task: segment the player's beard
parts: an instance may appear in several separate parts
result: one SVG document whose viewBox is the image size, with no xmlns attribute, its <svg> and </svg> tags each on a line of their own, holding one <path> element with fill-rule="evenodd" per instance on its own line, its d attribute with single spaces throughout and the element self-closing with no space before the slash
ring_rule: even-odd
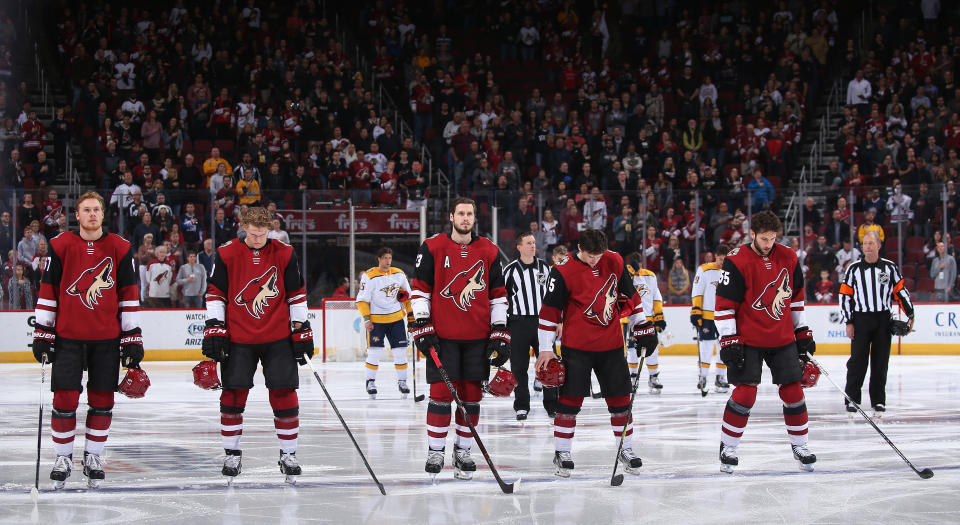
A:
<svg viewBox="0 0 960 525">
<path fill-rule="evenodd" d="M 761 249 L 755 239 L 752 244 L 753 246 L 753 250 L 758 254 L 763 257 L 765 257 L 769 255 L 773 248 L 771 246 L 771 249 L 765 252 Z"/>
<path fill-rule="evenodd" d="M 453 227 L 456 232 L 460 235 L 469 235 L 471 234 L 473 229 L 472 226 L 469 229 L 463 230 L 458 226 L 455 224 L 453 224 Z"/>
</svg>

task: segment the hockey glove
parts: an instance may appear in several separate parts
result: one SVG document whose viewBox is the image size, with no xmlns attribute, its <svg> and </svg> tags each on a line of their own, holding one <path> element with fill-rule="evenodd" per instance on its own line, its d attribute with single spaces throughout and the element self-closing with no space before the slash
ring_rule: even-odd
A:
<svg viewBox="0 0 960 525">
<path fill-rule="evenodd" d="M 717 331 L 715 321 L 710 319 L 704 319 L 701 321 L 701 325 L 699 329 L 700 333 L 700 338 L 706 340 L 712 340 L 717 338 Z"/>
<path fill-rule="evenodd" d="M 227 360 L 230 352 L 229 347 L 229 341 L 227 329 L 222 321 L 215 319 L 208 319 L 205 324 L 204 337 L 202 344 L 202 354 L 208 358 L 218 362 L 223 362 Z"/>
<path fill-rule="evenodd" d="M 486 350 L 486 354 L 491 366 L 496 367 L 501 367 L 509 360 L 511 351 L 511 336 L 504 325 L 494 325 L 488 339 Z"/>
<path fill-rule="evenodd" d="M 739 335 L 734 335 L 721 338 L 719 343 L 720 351 L 720 357 L 724 364 L 737 370 L 743 370 L 745 363 L 744 348 Z"/>
<path fill-rule="evenodd" d="M 665 320 L 663 314 L 655 314 L 653 324 L 658 333 L 664 331 L 667 325 Z"/>
<path fill-rule="evenodd" d="M 696 330 L 697 329 L 701 326 L 702 322 L 702 315 L 698 314 L 691 314 L 690 317 L 690 321 Z"/>
<path fill-rule="evenodd" d="M 125 368 L 137 368 L 144 357 L 144 351 L 140 327 L 130 330 L 121 332 L 120 343 L 121 365 Z"/>
<path fill-rule="evenodd" d="M 56 335 L 54 329 L 36 323 L 33 340 L 32 349 L 35 359 L 39 362 L 43 363 L 45 357 L 46 363 L 53 363 L 55 356 L 55 345 Z"/>
<path fill-rule="evenodd" d="M 805 326 L 798 328 L 795 332 L 797 349 L 799 358 L 805 362 L 809 360 L 808 354 L 814 354 L 816 351 L 816 347 L 811 330 Z"/>
<path fill-rule="evenodd" d="M 650 356 L 656 349 L 659 343 L 655 327 L 653 323 L 644 323 L 633 327 L 632 332 L 638 356 Z"/>
<path fill-rule="evenodd" d="M 427 318 L 414 320 L 410 325 L 410 333 L 413 338 L 418 351 L 426 358 L 430 358 L 430 348 L 433 347 L 439 351 L 439 340 L 430 321 Z"/>
<path fill-rule="evenodd" d="M 298 364 L 302 366 L 306 365 L 308 360 L 312 358 L 314 353 L 314 340 L 312 330 L 308 321 L 304 321 L 299 328 L 293 330 L 291 337 L 293 354 Z"/>
</svg>

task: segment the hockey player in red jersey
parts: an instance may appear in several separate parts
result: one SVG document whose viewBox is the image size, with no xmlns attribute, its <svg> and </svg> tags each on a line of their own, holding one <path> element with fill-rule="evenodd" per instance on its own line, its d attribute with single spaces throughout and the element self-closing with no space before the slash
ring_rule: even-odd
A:
<svg viewBox="0 0 960 525">
<path fill-rule="evenodd" d="M 241 438 L 245 405 L 259 361 L 262 366 L 280 449 L 279 468 L 290 484 L 302 471 L 295 455 L 299 428 L 298 377 L 297 363 L 304 365 L 314 352 L 313 334 L 308 321 L 305 285 L 293 248 L 288 244 L 266 237 L 273 223 L 268 211 L 261 207 L 251 207 L 241 215 L 241 226 L 247 234 L 242 241 L 234 239 L 220 246 L 216 256 L 206 292 L 207 318 L 202 347 L 205 356 L 220 363 L 222 376 L 221 409 L 221 436 L 226 455 L 221 473 L 231 479 L 241 472 Z"/>
<path fill-rule="evenodd" d="M 539 315 L 539 338 L 540 353 L 535 366 L 539 370 L 544 369 L 555 356 L 554 347 L 558 325 L 563 324 L 563 337 L 560 351 L 566 367 L 564 383 L 559 386 L 558 406 L 554 420 L 555 463 L 558 476 L 569 477 L 574 465 L 571 450 L 577 415 L 580 411 L 584 399 L 590 392 L 591 372 L 595 372 L 607 405 L 615 439 L 619 442 L 623 433 L 623 446 L 618 459 L 628 472 L 636 474 L 643 463 L 632 451 L 632 416 L 629 405 L 632 388 L 623 346 L 623 334 L 619 318 L 627 316 L 639 355 L 648 356 L 657 348 L 658 342 L 653 323 L 647 321 L 642 306 L 642 301 L 632 283 L 632 278 L 620 255 L 607 249 L 607 238 L 601 230 L 586 230 L 580 234 L 577 252 L 559 262 L 551 269 L 547 282 L 547 289 Z"/>
<path fill-rule="evenodd" d="M 763 362 L 767 364 L 782 401 L 784 418 L 794 457 L 803 471 L 812 471 L 816 458 L 807 448 L 808 416 L 801 384 L 804 363 L 815 350 L 812 333 L 806 325 L 804 306 L 804 280 L 801 266 L 794 251 L 776 242 L 783 229 L 780 221 L 773 212 L 765 211 L 754 215 L 751 222 L 752 243 L 735 248 L 725 257 L 718 283 L 715 319 L 720 338 L 721 358 L 728 367 L 729 382 L 735 386 L 725 408 L 721 432 L 720 459 L 722 472 L 731 473 L 738 464 L 737 448 L 756 398 Z"/>
<path fill-rule="evenodd" d="M 50 240 L 47 266 L 43 274 L 35 312 L 36 323 L 32 348 L 36 360 L 53 364 L 51 388 L 54 393 L 51 429 L 57 458 L 50 476 L 61 489 L 72 470 L 72 453 L 83 372 L 87 369 L 87 410 L 83 470 L 91 487 L 96 487 L 104 477 L 102 455 L 111 425 L 114 392 L 118 390 L 120 364 L 129 369 L 138 369 L 143 353 L 140 324 L 138 283 L 129 243 L 120 236 L 103 231 L 104 201 L 98 193 L 88 192 L 78 198 L 75 214 L 80 230 L 63 233 Z"/>
<path fill-rule="evenodd" d="M 476 206 L 472 199 L 456 198 L 450 213 L 451 233 L 434 235 L 421 244 L 417 258 L 415 278 L 412 283 L 411 304 L 415 320 L 411 324 L 411 334 L 420 353 L 427 357 L 431 347 L 435 348 L 473 424 L 478 425 L 482 395 L 481 384 L 489 377 L 490 366 L 500 367 L 510 359 L 510 336 L 506 329 L 507 300 L 504 280 L 496 246 L 488 240 L 473 234 Z M 435 477 L 443 467 L 446 438 L 450 424 L 452 396 L 431 359 L 427 359 L 427 381 L 430 385 L 430 399 L 427 411 L 428 452 L 425 471 Z M 456 431 L 453 456 L 455 475 L 458 479 L 470 479 L 477 466 L 469 454 L 473 441 L 469 428 L 458 410 L 456 417 Z"/>
</svg>

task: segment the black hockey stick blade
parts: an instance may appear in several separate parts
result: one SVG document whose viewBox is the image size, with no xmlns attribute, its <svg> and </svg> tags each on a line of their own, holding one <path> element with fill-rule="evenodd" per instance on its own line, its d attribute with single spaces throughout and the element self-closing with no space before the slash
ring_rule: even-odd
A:
<svg viewBox="0 0 960 525">
<path fill-rule="evenodd" d="M 625 477 L 621 474 L 615 474 L 611 479 L 611 486 L 615 486 L 616 487 L 622 485 L 624 478 Z"/>
<path fill-rule="evenodd" d="M 917 474 L 923 479 L 928 479 L 933 477 L 934 476 L 934 472 L 929 468 L 924 468 Z"/>
<path fill-rule="evenodd" d="M 421 394 L 414 397 L 414 399 L 415 402 L 420 402 L 424 400 L 425 399 L 425 395 Z"/>
</svg>

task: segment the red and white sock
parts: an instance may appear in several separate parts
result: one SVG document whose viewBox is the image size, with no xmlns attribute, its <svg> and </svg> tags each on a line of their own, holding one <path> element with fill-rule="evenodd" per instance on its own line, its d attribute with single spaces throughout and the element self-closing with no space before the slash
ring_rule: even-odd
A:
<svg viewBox="0 0 960 525">
<path fill-rule="evenodd" d="M 427 412 L 426 420 L 428 440 L 428 445 L 431 450 L 442 450 L 445 448 L 446 440 L 451 418 L 451 410 L 452 396 L 443 382 L 430 384 L 430 394 Z"/>
<path fill-rule="evenodd" d="M 755 402 L 758 388 L 754 385 L 737 384 L 734 388 L 730 398 L 727 402 L 723 417 L 721 433 L 721 442 L 728 446 L 737 446 L 744 431 L 749 417 L 750 411 Z"/>
<path fill-rule="evenodd" d="M 632 436 L 633 432 L 632 415 L 629 410 L 629 396 L 620 396 L 605 398 L 610 414 L 610 420 L 617 447 L 620 443 L 621 435 L 623 435 L 623 448 L 632 448 Z M 626 430 L 624 433 L 624 425 L 626 425 Z"/>
<path fill-rule="evenodd" d="M 242 435 L 243 419 L 243 414 L 249 390 L 243 389 L 236 390 L 226 389 L 221 392 L 221 437 L 224 450 L 240 450 L 240 440 Z"/>
<path fill-rule="evenodd" d="M 802 388 L 798 382 L 781 385 L 779 392 L 783 405 L 783 409 L 784 419 L 791 444 L 794 445 L 805 445 L 808 441 L 808 414 Z"/>
<path fill-rule="evenodd" d="M 107 440 L 112 419 L 112 409 L 114 405 L 114 392 L 110 391 L 88 390 L 87 397 L 89 406 L 86 419 L 85 451 L 92 454 L 102 455 Z"/>
<path fill-rule="evenodd" d="M 482 390 L 479 381 L 455 381 L 454 385 L 467 413 L 471 423 L 475 426 L 479 424 L 480 406 L 480 401 L 482 398 Z M 455 446 L 464 449 L 471 449 L 473 442 L 473 437 L 469 427 L 459 410 L 456 410 L 455 423 L 456 433 L 455 442 Z"/>
<path fill-rule="evenodd" d="M 576 415 L 579 411 L 583 402 L 583 397 L 573 396 L 559 396 L 558 401 L 558 409 L 554 419 L 554 432 L 555 450 L 569 452 L 572 448 L 572 440 L 574 436 L 576 425 Z"/>
<path fill-rule="evenodd" d="M 80 391 L 76 390 L 55 390 L 54 395 L 51 419 L 51 433 L 54 449 L 57 455 L 68 455 L 72 454 L 76 430 L 76 411 L 78 407 Z"/>
<path fill-rule="evenodd" d="M 274 423 L 281 451 L 285 453 L 296 453 L 298 438 L 299 426 L 299 408 L 297 392 L 293 389 L 269 389 L 269 400 L 274 413 Z"/>
</svg>

